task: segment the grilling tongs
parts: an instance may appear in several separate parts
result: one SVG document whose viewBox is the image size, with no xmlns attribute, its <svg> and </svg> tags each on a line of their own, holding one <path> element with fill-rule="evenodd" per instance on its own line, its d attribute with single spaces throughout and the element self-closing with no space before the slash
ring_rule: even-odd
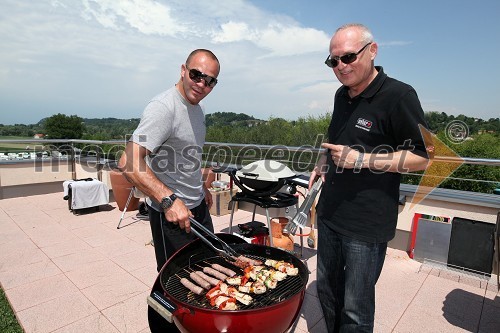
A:
<svg viewBox="0 0 500 333">
<path fill-rule="evenodd" d="M 231 261 L 235 261 L 235 258 L 239 256 L 239 254 L 225 242 L 204 226 L 193 218 L 191 217 L 189 218 L 191 225 L 191 231 L 205 243 L 218 253 Z M 203 235 L 198 231 L 200 230 L 207 234 L 211 238 L 217 241 L 221 245 L 222 249 L 218 248 Z"/>
<path fill-rule="evenodd" d="M 289 233 L 295 235 L 296 231 L 298 227 L 302 228 L 305 227 L 308 219 L 308 215 L 307 215 L 311 208 L 314 202 L 317 195 L 321 189 L 323 182 L 320 177 L 313 185 L 311 189 L 305 199 L 295 216 L 288 222 L 284 229 L 284 232 Z"/>
</svg>

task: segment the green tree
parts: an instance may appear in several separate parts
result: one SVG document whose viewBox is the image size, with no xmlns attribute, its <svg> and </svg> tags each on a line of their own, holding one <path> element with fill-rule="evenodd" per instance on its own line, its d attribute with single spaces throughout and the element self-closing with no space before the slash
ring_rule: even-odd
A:
<svg viewBox="0 0 500 333">
<path fill-rule="evenodd" d="M 64 115 L 59 113 L 50 117 L 45 120 L 45 131 L 49 139 L 78 139 L 82 138 L 85 128 L 84 124 L 83 119 L 75 115 L 69 116 Z"/>
<path fill-rule="evenodd" d="M 475 165 L 470 165 L 464 164 L 451 175 L 452 179 L 446 179 L 439 187 L 468 191 L 488 193 L 492 193 L 494 189 L 498 187 L 500 183 L 500 168 L 495 166 Z M 456 151 L 459 156 L 466 157 L 476 158 L 497 159 L 500 154 L 499 137 L 491 134 L 484 134 L 478 135 L 460 144 L 454 144 L 449 142 L 446 137 L 440 134 L 440 138 Z"/>
</svg>

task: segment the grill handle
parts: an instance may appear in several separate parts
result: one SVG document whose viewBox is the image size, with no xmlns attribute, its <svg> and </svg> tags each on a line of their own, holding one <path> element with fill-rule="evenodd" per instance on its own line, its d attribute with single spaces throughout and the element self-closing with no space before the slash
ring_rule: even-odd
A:
<svg viewBox="0 0 500 333">
<path fill-rule="evenodd" d="M 199 238 L 205 243 L 210 246 L 213 250 L 227 258 L 234 261 L 233 257 L 237 257 L 240 255 L 236 251 L 221 239 L 208 229 L 200 223 L 191 217 L 189 218 L 191 225 L 191 231 Z M 203 235 L 198 231 L 200 230 L 207 234 L 211 238 L 217 241 L 221 245 L 222 249 L 218 248 Z"/>
</svg>

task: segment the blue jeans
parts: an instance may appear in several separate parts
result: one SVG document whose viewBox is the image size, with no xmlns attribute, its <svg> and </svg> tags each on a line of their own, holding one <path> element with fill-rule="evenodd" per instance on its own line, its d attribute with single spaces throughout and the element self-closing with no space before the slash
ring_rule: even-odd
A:
<svg viewBox="0 0 500 333">
<path fill-rule="evenodd" d="M 370 243 L 359 241 L 335 232 L 319 219 L 318 224 L 318 260 L 317 283 L 318 294 L 327 326 L 329 332 L 373 332 L 375 307 L 375 285 L 380 275 L 385 258 L 387 243 Z"/>
</svg>

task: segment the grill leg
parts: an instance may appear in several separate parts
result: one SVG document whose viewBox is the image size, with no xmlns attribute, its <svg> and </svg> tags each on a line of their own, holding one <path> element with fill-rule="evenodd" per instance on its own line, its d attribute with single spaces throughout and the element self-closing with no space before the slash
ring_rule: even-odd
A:
<svg viewBox="0 0 500 333">
<path fill-rule="evenodd" d="M 268 208 L 265 209 L 266 215 L 268 228 L 269 238 L 269 242 L 271 247 L 274 247 L 272 234 L 271 231 L 271 222 L 268 210 Z"/>
<path fill-rule="evenodd" d="M 232 234 L 232 228 L 234 215 L 235 207 L 237 203 L 236 201 L 233 201 L 233 206 L 232 204 L 230 219 L 229 230 L 229 234 Z"/>
</svg>

